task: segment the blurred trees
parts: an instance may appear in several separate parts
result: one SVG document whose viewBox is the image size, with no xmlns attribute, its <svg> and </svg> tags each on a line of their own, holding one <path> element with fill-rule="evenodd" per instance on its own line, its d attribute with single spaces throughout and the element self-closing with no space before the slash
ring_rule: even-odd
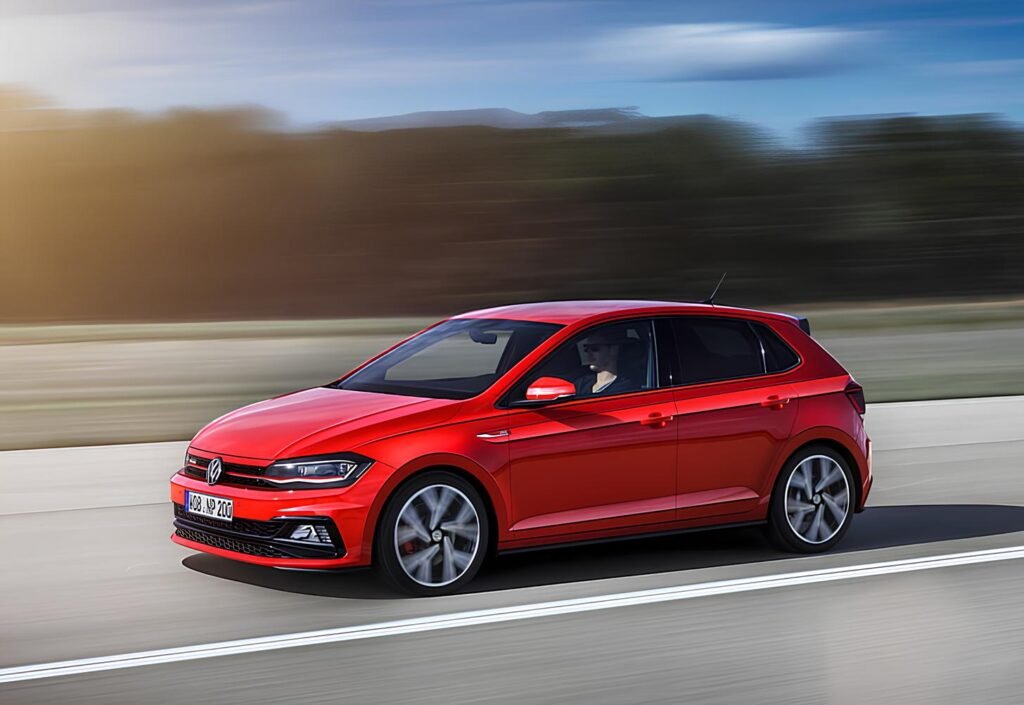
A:
<svg viewBox="0 0 1024 705">
<path fill-rule="evenodd" d="M 813 125 L 809 147 L 785 149 L 752 127 L 709 117 L 650 120 L 607 128 L 507 130 L 464 127 L 365 133 L 327 129 L 301 133 L 285 131 L 275 116 L 258 109 L 171 112 L 154 118 L 113 111 L 74 113 L 56 110 L 28 94 L 0 93 L 0 321 L 157 320 L 437 314 L 514 301 L 579 297 L 702 298 L 726 269 L 730 274 L 720 299 L 746 305 L 807 301 L 1021 294 L 1024 285 L 1024 130 L 989 116 L 834 119 Z"/>
</svg>

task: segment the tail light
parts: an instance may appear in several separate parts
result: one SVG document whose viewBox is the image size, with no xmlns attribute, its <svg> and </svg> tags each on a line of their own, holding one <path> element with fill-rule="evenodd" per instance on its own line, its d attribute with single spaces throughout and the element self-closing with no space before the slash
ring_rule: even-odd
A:
<svg viewBox="0 0 1024 705">
<path fill-rule="evenodd" d="M 863 387 L 855 381 L 851 380 L 844 389 L 846 395 L 857 411 L 859 415 L 863 416 L 866 411 L 866 405 Z"/>
</svg>

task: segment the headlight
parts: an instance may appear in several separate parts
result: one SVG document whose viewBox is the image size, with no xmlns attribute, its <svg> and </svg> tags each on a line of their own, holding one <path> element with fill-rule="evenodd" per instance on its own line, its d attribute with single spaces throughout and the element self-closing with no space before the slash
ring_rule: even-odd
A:
<svg viewBox="0 0 1024 705">
<path fill-rule="evenodd" d="M 300 458 L 277 461 L 266 469 L 263 479 L 284 489 L 293 488 L 315 488 L 346 487 L 358 480 L 372 464 L 373 460 L 353 453 L 346 453 L 329 456 Z"/>
</svg>

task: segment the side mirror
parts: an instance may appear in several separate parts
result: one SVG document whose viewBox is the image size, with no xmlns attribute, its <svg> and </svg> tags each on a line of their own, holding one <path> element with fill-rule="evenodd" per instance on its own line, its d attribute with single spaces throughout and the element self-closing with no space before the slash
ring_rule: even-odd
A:
<svg viewBox="0 0 1024 705">
<path fill-rule="evenodd" d="M 547 401 L 553 401 L 577 395 L 575 385 L 563 379 L 555 377 L 541 377 L 533 382 L 526 391 L 525 396 L 526 401 L 540 402 Z"/>
</svg>

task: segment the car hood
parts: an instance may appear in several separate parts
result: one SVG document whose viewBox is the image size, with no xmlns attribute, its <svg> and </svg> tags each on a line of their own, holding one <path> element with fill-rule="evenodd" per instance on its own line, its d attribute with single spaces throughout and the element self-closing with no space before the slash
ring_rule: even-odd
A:
<svg viewBox="0 0 1024 705">
<path fill-rule="evenodd" d="M 327 388 L 312 388 L 256 403 L 231 412 L 213 421 L 199 432 L 192 441 L 191 448 L 211 453 L 270 461 L 282 458 L 347 450 L 368 439 L 367 434 L 355 432 L 376 430 L 379 435 L 390 435 L 405 430 L 402 420 L 410 416 L 420 416 L 419 412 L 453 407 L 458 403 L 451 400 L 435 399 Z M 349 439 L 351 447 L 341 447 Z M 386 424 L 388 429 L 374 428 Z"/>
</svg>

